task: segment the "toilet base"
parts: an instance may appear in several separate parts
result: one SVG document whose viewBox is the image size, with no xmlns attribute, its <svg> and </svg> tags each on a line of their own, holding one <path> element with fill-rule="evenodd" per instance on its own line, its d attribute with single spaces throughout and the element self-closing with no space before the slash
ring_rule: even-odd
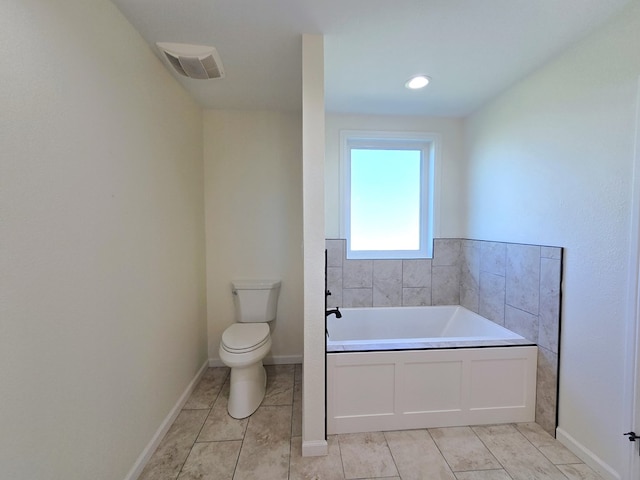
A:
<svg viewBox="0 0 640 480">
<path fill-rule="evenodd" d="M 246 367 L 231 367 L 230 390 L 228 405 L 228 412 L 231 417 L 238 419 L 246 418 L 256 411 L 264 398 L 266 389 L 266 372 L 261 360 L 255 363 Z"/>
</svg>

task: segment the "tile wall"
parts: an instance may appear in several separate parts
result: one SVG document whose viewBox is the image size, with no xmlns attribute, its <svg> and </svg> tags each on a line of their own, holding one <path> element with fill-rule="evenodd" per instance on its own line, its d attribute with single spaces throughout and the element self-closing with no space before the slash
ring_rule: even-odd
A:
<svg viewBox="0 0 640 480">
<path fill-rule="evenodd" d="M 327 300 L 329 307 L 376 307 L 399 306 L 461 305 L 525 337 L 539 346 L 538 365 L 536 422 L 555 436 L 559 347 L 562 247 L 553 247 L 461 239 L 435 239 L 434 244 L 434 255 L 432 259 L 412 260 L 346 260 L 345 255 L 345 239 L 327 239 L 327 285 L 331 293 Z"/>
</svg>

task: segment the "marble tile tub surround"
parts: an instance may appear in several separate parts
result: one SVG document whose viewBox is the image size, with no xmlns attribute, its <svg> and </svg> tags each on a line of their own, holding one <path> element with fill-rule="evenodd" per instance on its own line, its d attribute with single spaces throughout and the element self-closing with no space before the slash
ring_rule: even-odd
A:
<svg viewBox="0 0 640 480">
<path fill-rule="evenodd" d="M 536 421 L 547 431 L 555 435 L 559 351 L 562 248 L 545 246 L 462 239 L 435 239 L 433 259 L 397 260 L 346 260 L 345 255 L 345 239 L 327 239 L 327 285 L 332 294 L 328 299 L 328 307 L 361 307 L 461 305 L 527 338 L 539 346 Z"/>
</svg>

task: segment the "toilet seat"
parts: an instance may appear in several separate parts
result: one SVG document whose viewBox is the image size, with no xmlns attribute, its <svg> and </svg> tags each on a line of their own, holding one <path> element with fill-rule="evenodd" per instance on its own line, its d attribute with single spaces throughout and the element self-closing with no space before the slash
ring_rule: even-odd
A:
<svg viewBox="0 0 640 480">
<path fill-rule="evenodd" d="M 223 332 L 222 337 L 221 345 L 227 352 L 235 354 L 240 354 L 253 351 L 265 345 L 270 339 L 270 332 L 268 324 L 264 323 L 246 323 L 244 324 L 234 324 L 230 326 Z"/>
</svg>

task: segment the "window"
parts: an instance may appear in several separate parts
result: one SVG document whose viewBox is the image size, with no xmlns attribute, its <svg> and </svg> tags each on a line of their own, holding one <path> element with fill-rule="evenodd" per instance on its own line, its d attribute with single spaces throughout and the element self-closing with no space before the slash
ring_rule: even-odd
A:
<svg viewBox="0 0 640 480">
<path fill-rule="evenodd" d="M 413 133 L 342 131 L 341 135 L 342 197 L 343 234 L 347 241 L 347 259 L 378 259 L 431 258 L 433 241 L 435 165 L 438 136 L 431 134 Z"/>
</svg>

